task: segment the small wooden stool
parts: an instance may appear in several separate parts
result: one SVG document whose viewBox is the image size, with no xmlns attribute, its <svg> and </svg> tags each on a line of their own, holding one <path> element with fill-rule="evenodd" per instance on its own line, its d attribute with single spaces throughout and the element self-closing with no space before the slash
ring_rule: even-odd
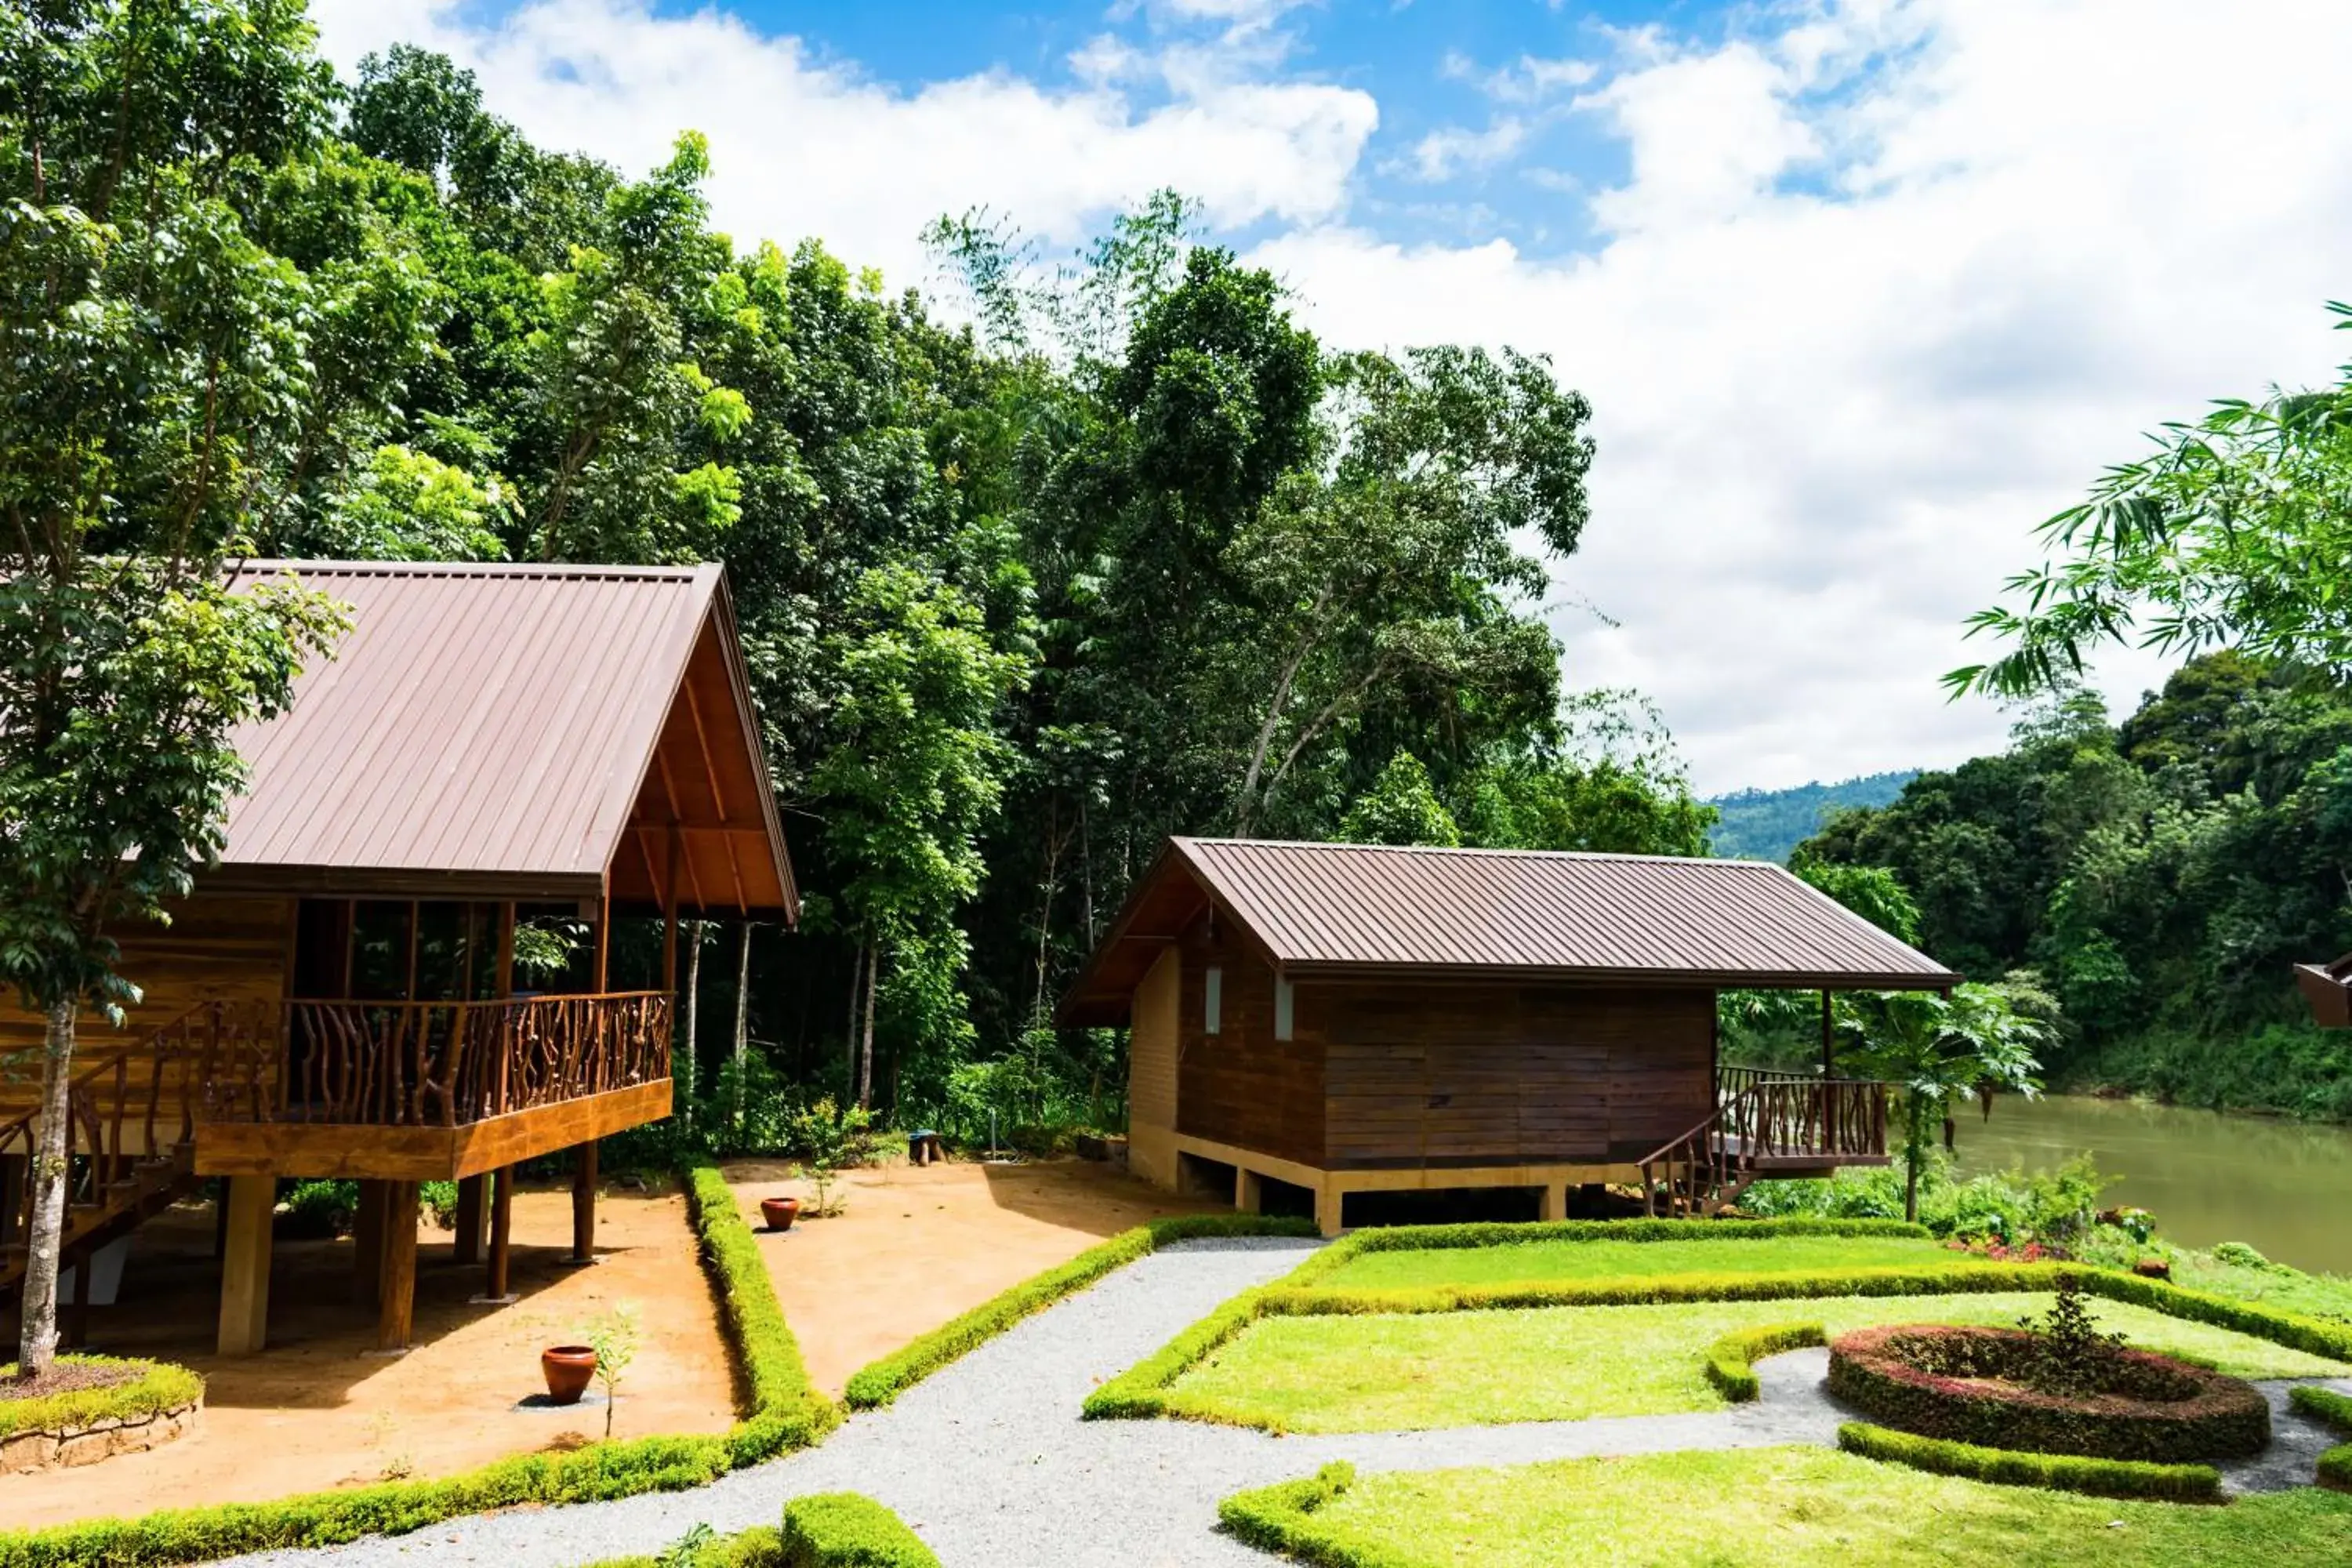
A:
<svg viewBox="0 0 2352 1568">
<path fill-rule="evenodd" d="M 939 1133 L 929 1129 L 912 1131 L 908 1136 L 908 1156 L 911 1164 L 921 1166 L 939 1162 L 944 1158 Z"/>
</svg>

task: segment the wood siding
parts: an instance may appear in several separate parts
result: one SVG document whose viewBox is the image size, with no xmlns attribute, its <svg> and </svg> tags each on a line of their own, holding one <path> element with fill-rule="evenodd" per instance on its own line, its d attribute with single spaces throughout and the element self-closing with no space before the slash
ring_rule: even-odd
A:
<svg viewBox="0 0 2352 1568">
<path fill-rule="evenodd" d="M 1174 1188 L 1177 1177 L 1176 1154 L 1172 1136 L 1177 1123 L 1181 957 L 1173 948 L 1161 951 L 1135 994 L 1129 1045 L 1129 1166 L 1137 1174 L 1165 1187 Z"/>
<path fill-rule="evenodd" d="M 1196 922 L 1177 945 L 1181 957 L 1179 991 L 1178 1131 L 1320 1166 L 1324 1156 L 1324 1089 L 1321 1043 L 1300 1029 L 1292 1042 L 1274 1039 L 1274 971 L 1263 956 L 1236 938 L 1229 927 Z M 1206 971 L 1213 965 L 1222 970 L 1221 1029 L 1211 1036 L 1203 1028 Z"/>
<path fill-rule="evenodd" d="M 1705 1118 L 1711 1100 L 1714 996 L 1707 991 L 1331 984 L 1298 986 L 1299 1034 L 1320 1039 L 1328 1083 L 1324 1127 L 1328 1168 L 1622 1161 L 1641 1157 Z"/>
</svg>

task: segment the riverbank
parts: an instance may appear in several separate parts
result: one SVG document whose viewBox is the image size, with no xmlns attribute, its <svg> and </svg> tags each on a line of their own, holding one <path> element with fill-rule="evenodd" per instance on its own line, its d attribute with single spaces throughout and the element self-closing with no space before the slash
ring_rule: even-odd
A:
<svg viewBox="0 0 2352 1568">
<path fill-rule="evenodd" d="M 2280 1117 L 2352 1125 L 2352 1030 L 2322 1030 L 2307 1022 L 2273 1025 L 2225 1039 L 2158 1032 L 2108 1042 L 2061 1065 L 2053 1085 L 2070 1096 L 2145 1099 L 2180 1108 Z"/>
</svg>

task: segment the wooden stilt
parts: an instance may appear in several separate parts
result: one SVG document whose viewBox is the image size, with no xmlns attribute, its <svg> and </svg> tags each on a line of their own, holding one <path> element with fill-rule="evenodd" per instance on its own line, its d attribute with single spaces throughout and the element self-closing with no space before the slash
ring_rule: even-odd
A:
<svg viewBox="0 0 2352 1568">
<path fill-rule="evenodd" d="M 461 1178 L 457 1184 L 454 1254 L 454 1261 L 460 1266 L 472 1266 L 481 1259 L 486 1218 L 485 1197 L 485 1175 Z"/>
<path fill-rule="evenodd" d="M 593 1262 L 594 1258 L 595 1206 L 598 1174 L 598 1144 L 593 1141 L 578 1145 L 575 1152 L 572 1199 L 573 1238 L 572 1243 L 572 1260 L 576 1263 Z"/>
<path fill-rule="evenodd" d="M 489 1228 L 486 1289 L 481 1302 L 502 1305 L 514 1300 L 509 1285 L 509 1277 L 513 1169 L 509 1165 L 493 1172 L 490 1178 L 493 1184 L 489 1205 Z"/>
<path fill-rule="evenodd" d="M 1242 1214 L 1259 1214 L 1263 1212 L 1263 1188 L 1260 1175 L 1243 1167 L 1236 1167 L 1234 1203 L 1235 1211 Z"/>
<path fill-rule="evenodd" d="M 414 1182 L 387 1183 L 387 1199 L 383 1205 L 384 1242 L 380 1286 L 377 1349 L 383 1352 L 403 1352 L 409 1347 L 413 1323 L 420 1184 Z"/>
<path fill-rule="evenodd" d="M 1832 993 L 1825 988 L 1821 994 L 1821 1042 L 1822 1075 L 1825 1080 L 1834 1076 L 1833 1058 L 1833 1037 Z"/>
<path fill-rule="evenodd" d="M 0 1247 L 16 1241 L 24 1194 L 23 1171 L 26 1163 L 23 1156 L 0 1156 Z"/>
<path fill-rule="evenodd" d="M 64 1339 L 68 1349 L 84 1350 L 89 1344 L 89 1313 L 95 1249 L 86 1247 L 79 1258 L 72 1263 L 73 1285 Z"/>
<path fill-rule="evenodd" d="M 272 1242 L 271 1224 L 275 1206 L 275 1180 L 268 1176 L 235 1176 L 226 1179 L 227 1225 L 223 1265 L 217 1351 L 223 1357 L 257 1353 L 265 1348 Z"/>
</svg>

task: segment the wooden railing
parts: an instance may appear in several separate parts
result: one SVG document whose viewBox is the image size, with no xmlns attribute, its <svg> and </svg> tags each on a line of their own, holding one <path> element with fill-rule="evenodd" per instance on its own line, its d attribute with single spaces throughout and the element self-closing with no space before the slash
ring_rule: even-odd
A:
<svg viewBox="0 0 2352 1568">
<path fill-rule="evenodd" d="M 105 1047 L 79 1058 L 67 1089 L 67 1203 L 73 1206 L 106 1206 L 109 1188 L 131 1182 L 137 1160 L 166 1157 L 169 1147 L 193 1138 L 198 1106 L 193 1059 L 176 1028 L 184 1019 L 158 1031 L 152 1044 Z M 0 1158 L 22 1157 L 22 1192 L 12 1194 L 12 1213 L 0 1216 L 0 1242 L 19 1242 L 29 1231 L 37 1182 L 30 1178 L 39 1166 L 38 1104 L 0 1125 Z"/>
<path fill-rule="evenodd" d="M 1659 1198 L 1711 1214 L 1773 1162 L 1834 1163 L 1885 1157 L 1888 1085 L 1878 1081 L 1808 1077 L 1741 1067 L 1724 1067 L 1717 1071 L 1716 1108 L 1701 1123 L 1638 1161 L 1646 1206 L 1654 1214 Z"/>
<path fill-rule="evenodd" d="M 448 1128 L 667 1079 L 670 1070 L 671 1000 L 662 993 L 542 996 L 499 1001 L 405 1003 L 352 999 L 293 1001 L 258 1012 L 220 1004 L 202 1075 L 204 1120 Z"/>
</svg>

